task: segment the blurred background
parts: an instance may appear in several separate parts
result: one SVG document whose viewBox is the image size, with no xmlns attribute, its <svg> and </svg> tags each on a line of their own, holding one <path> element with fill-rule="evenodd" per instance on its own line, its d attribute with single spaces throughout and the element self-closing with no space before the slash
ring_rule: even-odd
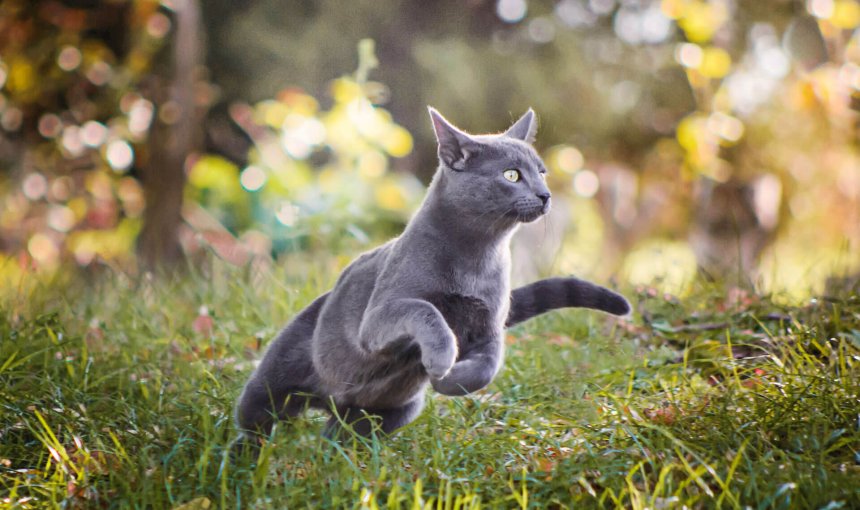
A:
<svg viewBox="0 0 860 510">
<path fill-rule="evenodd" d="M 517 282 L 552 273 L 568 273 L 679 292 L 697 277 L 794 297 L 858 278 L 860 259 L 860 4 L 855 0 L 361 0 L 1 0 L 0 5 L 0 275 L 17 277 L 75 267 L 87 272 L 203 263 L 210 252 L 236 266 L 288 263 L 295 254 L 339 256 L 340 266 L 353 254 L 398 233 L 419 203 L 436 165 L 435 144 L 425 106 L 433 105 L 465 131 L 500 132 L 531 106 L 541 119 L 536 145 L 549 166 L 555 206 L 549 217 L 521 230 L 514 247 Z"/>
</svg>

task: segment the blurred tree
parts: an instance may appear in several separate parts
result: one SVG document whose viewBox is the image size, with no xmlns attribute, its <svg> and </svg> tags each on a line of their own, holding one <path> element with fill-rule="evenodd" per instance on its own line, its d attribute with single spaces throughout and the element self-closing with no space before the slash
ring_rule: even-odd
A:
<svg viewBox="0 0 860 510">
<path fill-rule="evenodd" d="M 186 162 L 202 144 L 204 109 L 207 105 L 206 84 L 198 81 L 202 78 L 202 50 L 201 13 L 197 0 L 180 0 L 175 3 L 176 28 L 174 41 L 172 45 L 173 79 L 158 94 L 166 97 L 159 101 L 161 115 L 155 120 L 150 137 L 150 152 L 141 175 L 147 207 L 144 212 L 142 229 L 138 238 L 138 252 L 142 262 L 148 267 L 173 267 L 182 257 L 179 232 L 182 221 L 182 208 L 186 179 Z"/>
<path fill-rule="evenodd" d="M 144 201 L 137 177 L 143 158 L 158 157 L 161 145 L 148 145 L 148 133 L 154 117 L 163 113 L 146 95 L 160 86 L 161 79 L 155 61 L 171 28 L 169 13 L 153 0 L 110 2 L 41 0 L 35 1 L 4 0 L 0 5 L 0 125 L 0 158 L 2 165 L 4 201 L 0 214 L 0 237 L 9 250 L 23 249 L 40 266 L 55 267 L 66 250 L 82 265 L 97 258 L 127 257 L 139 227 Z"/>
<path fill-rule="evenodd" d="M 65 248 L 83 265 L 98 257 L 126 256 L 138 230 L 137 246 L 144 266 L 172 265 L 180 258 L 179 231 L 187 158 L 199 144 L 202 131 L 199 112 L 205 108 L 211 91 L 202 81 L 200 14 L 196 0 L 170 1 L 170 10 L 155 0 L 110 2 L 41 0 L 32 2 L 5 0 L 0 4 L 0 73 L 4 79 L 0 108 L 4 120 L 0 148 L 4 171 L 22 183 L 21 190 L 7 189 L 8 203 L 0 218 L 5 229 L 0 242 L 14 249 L 23 245 L 38 264 L 56 266 Z M 174 21 L 177 26 L 174 44 L 166 44 Z"/>
</svg>

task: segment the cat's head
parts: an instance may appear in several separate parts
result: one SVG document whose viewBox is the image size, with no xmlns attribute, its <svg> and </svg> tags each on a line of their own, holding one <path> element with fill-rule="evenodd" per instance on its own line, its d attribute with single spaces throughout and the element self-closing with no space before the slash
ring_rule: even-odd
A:
<svg viewBox="0 0 860 510">
<path fill-rule="evenodd" d="M 504 133 L 488 135 L 470 135 L 451 124 L 431 106 L 429 110 L 438 144 L 439 170 L 445 201 L 466 217 L 481 218 L 482 222 L 499 225 L 534 221 L 549 211 L 551 195 L 546 183 L 546 167 L 532 146 L 537 128 L 537 119 L 531 108 Z"/>
</svg>

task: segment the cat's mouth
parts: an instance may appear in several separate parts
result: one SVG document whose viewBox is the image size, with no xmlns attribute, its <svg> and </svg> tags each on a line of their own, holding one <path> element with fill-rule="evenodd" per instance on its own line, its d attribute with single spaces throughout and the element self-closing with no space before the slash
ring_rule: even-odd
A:
<svg viewBox="0 0 860 510">
<path fill-rule="evenodd" d="M 517 221 L 524 223 L 529 223 L 538 219 L 549 211 L 550 207 L 550 202 L 544 203 L 538 200 L 526 200 L 528 201 L 517 202 L 514 209 Z"/>
</svg>

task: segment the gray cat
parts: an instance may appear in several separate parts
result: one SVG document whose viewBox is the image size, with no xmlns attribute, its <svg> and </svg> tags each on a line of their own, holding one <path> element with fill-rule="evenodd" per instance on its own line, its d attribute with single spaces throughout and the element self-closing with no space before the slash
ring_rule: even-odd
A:
<svg viewBox="0 0 860 510">
<path fill-rule="evenodd" d="M 293 418 L 310 406 L 325 409 L 333 414 L 326 427 L 326 435 L 336 435 L 342 423 L 347 423 L 359 434 L 370 435 L 375 420 L 382 432 L 389 433 L 415 419 L 423 407 L 427 382 L 441 395 L 462 396 L 488 386 L 503 364 L 504 329 L 555 308 L 585 307 L 625 316 L 631 307 L 624 297 L 603 287 L 574 278 L 550 278 L 510 291 L 510 239 L 519 224 L 539 219 L 550 208 L 550 194 L 545 181 L 546 168 L 531 145 L 536 132 L 536 118 L 531 109 L 502 135 L 469 135 L 454 127 L 431 107 L 430 113 L 437 139 L 440 164 L 423 203 L 401 236 L 360 256 L 344 270 L 332 290 L 313 301 L 278 335 L 245 387 L 237 405 L 238 426 L 247 434 L 268 434 L 275 418 Z"/>
</svg>

